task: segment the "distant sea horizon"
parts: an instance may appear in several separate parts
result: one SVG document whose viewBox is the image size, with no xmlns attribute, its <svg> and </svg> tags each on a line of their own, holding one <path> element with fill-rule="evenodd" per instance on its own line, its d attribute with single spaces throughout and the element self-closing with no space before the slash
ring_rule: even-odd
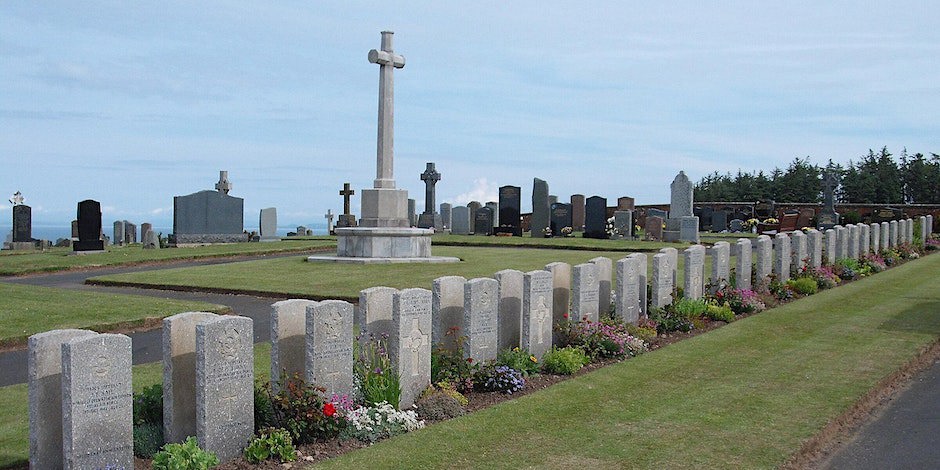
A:
<svg viewBox="0 0 940 470">
<path fill-rule="evenodd" d="M 71 238 L 71 225 L 33 225 L 32 230 L 32 239 L 48 240 L 54 242 L 61 238 Z M 313 231 L 314 235 L 326 235 L 327 227 L 325 223 L 321 222 L 314 224 L 306 225 L 307 228 Z M 297 225 L 286 226 L 278 225 L 277 230 L 277 236 L 286 236 L 288 232 L 295 232 Z M 0 241 L 5 240 L 12 229 L 11 225 L 0 225 Z M 172 227 L 154 226 L 153 230 L 164 235 L 172 234 Z M 112 225 L 103 225 L 102 228 L 106 236 L 111 237 L 113 233 L 113 222 Z M 257 228 L 244 227 L 247 231 L 257 230 Z M 140 227 L 138 223 L 138 239 L 140 236 L 139 231 Z"/>
</svg>

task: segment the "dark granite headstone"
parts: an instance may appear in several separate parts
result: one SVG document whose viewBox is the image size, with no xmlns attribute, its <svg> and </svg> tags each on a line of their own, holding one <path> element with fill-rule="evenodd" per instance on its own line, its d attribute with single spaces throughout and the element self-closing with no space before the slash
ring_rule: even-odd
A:
<svg viewBox="0 0 940 470">
<path fill-rule="evenodd" d="M 466 205 L 469 208 L 471 216 L 475 216 L 477 210 L 484 206 L 484 205 L 477 201 L 472 201 Z"/>
<path fill-rule="evenodd" d="M 810 227 L 815 216 L 815 211 L 812 209 L 800 209 L 797 221 L 797 229 L 801 229 L 804 227 Z"/>
<path fill-rule="evenodd" d="M 634 198 L 625 196 L 618 198 L 617 206 L 617 210 L 623 211 L 626 210 L 633 210 L 635 207 L 635 202 Z"/>
<path fill-rule="evenodd" d="M 73 220 L 72 222 L 71 220 L 71 238 L 74 239 L 78 239 L 79 237 L 78 221 L 77 220 Z"/>
<path fill-rule="evenodd" d="M 520 215 L 521 203 L 521 187 L 508 185 L 499 188 L 499 203 L 498 201 L 499 212 L 497 233 L 510 233 L 514 236 L 522 236 L 522 232 Z"/>
<path fill-rule="evenodd" d="M 566 227 L 572 228 L 572 208 L 570 204 L 560 203 L 556 203 L 551 206 L 551 215 L 550 224 L 553 237 L 559 237 L 563 236 L 562 229 Z"/>
<path fill-rule="evenodd" d="M 662 240 L 663 224 L 664 219 L 658 216 L 646 217 L 645 230 L 645 235 L 647 239 L 652 240 Z"/>
<path fill-rule="evenodd" d="M 174 197 L 174 228 L 173 233 L 177 243 L 190 243 L 240 241 L 245 241 L 243 222 L 244 200 L 218 191 L 205 190 L 188 195 Z"/>
<path fill-rule="evenodd" d="M 735 233 L 741 232 L 743 229 L 744 220 L 738 218 L 734 218 L 729 223 L 729 231 Z"/>
<path fill-rule="evenodd" d="M 714 211 L 711 216 L 711 232 L 720 232 L 728 230 L 728 212 L 722 210 Z"/>
<path fill-rule="evenodd" d="M 668 218 L 668 213 L 669 212 L 654 208 L 649 208 L 651 209 L 647 209 L 646 214 L 647 217 L 658 217 L 664 220 Z"/>
<path fill-rule="evenodd" d="M 570 199 L 572 218 L 573 230 L 579 232 L 583 231 L 584 221 L 585 197 L 581 194 L 575 194 L 570 197 Z"/>
<path fill-rule="evenodd" d="M 32 242 L 31 231 L 31 207 L 27 205 L 19 204 L 14 206 L 13 207 L 13 242 Z"/>
<path fill-rule="evenodd" d="M 73 251 L 99 251 L 104 249 L 104 242 L 101 238 L 101 217 L 100 202 L 92 200 L 85 200 L 78 203 L 77 208 L 78 241 L 73 243 Z"/>
<path fill-rule="evenodd" d="M 606 213 L 607 205 L 607 199 L 599 196 L 593 196 L 586 199 L 585 212 L 585 223 L 584 238 L 590 238 L 605 239 L 609 237 L 607 230 L 607 217 Z"/>
<path fill-rule="evenodd" d="M 711 229 L 712 223 L 712 219 L 714 211 L 712 207 L 706 207 L 701 208 L 700 214 L 694 214 L 700 217 L 700 224 L 699 231 L 707 231 Z"/>
<path fill-rule="evenodd" d="M 474 235 L 492 235 L 493 231 L 493 210 L 488 207 L 481 207 L 475 212 L 474 219 Z"/>
<path fill-rule="evenodd" d="M 775 208 L 775 203 L 771 200 L 763 200 L 757 202 L 754 207 L 754 210 L 756 217 L 762 220 L 773 217 Z"/>
<path fill-rule="evenodd" d="M 546 233 L 545 229 L 550 229 L 550 215 L 549 190 L 547 182 L 538 178 L 534 178 L 533 184 L 532 201 L 533 212 L 530 221 L 530 236 L 536 238 L 542 238 L 546 237 Z"/>
</svg>

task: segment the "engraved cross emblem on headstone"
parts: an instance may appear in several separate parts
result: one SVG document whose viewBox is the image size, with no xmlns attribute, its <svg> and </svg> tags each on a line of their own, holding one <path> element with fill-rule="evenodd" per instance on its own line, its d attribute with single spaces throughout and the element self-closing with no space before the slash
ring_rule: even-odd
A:
<svg viewBox="0 0 940 470">
<path fill-rule="evenodd" d="M 536 302 L 536 308 L 534 309 L 533 316 L 537 323 L 537 343 L 541 345 L 544 341 L 544 325 L 547 320 L 549 315 L 547 303 L 544 295 L 539 295 Z"/>
<path fill-rule="evenodd" d="M 411 354 L 412 371 L 412 375 L 416 376 L 420 375 L 419 362 L 419 353 L 422 348 L 429 343 L 428 335 L 423 333 L 420 328 L 420 324 L 418 319 L 412 319 L 412 327 L 408 335 L 403 340 L 404 345 Z"/>
</svg>

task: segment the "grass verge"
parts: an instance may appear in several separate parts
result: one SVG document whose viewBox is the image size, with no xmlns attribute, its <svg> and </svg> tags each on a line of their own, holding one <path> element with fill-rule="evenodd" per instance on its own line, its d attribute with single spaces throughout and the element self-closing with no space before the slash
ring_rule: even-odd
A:
<svg viewBox="0 0 940 470">
<path fill-rule="evenodd" d="M 24 344 L 29 335 L 49 330 L 63 328 L 85 328 L 97 331 L 106 331 L 118 328 L 128 328 L 141 325 L 148 319 L 160 318 L 187 311 L 208 311 L 221 313 L 228 311 L 228 307 L 200 302 L 193 302 L 140 296 L 87 292 L 54 288 L 0 283 L 0 347 Z"/>
<path fill-rule="evenodd" d="M 139 264 L 144 263 L 205 258 L 308 251 L 335 246 L 335 238 L 321 237 L 314 240 L 285 241 L 265 243 L 242 243 L 173 248 L 154 250 L 145 250 L 139 245 L 123 247 L 109 247 L 106 252 L 81 255 L 73 255 L 71 249 L 63 248 L 55 248 L 45 252 L 32 252 L 28 253 L 4 251 L 0 259 L 0 275 L 20 275 L 39 272 L 48 272 L 95 267 Z"/>
<path fill-rule="evenodd" d="M 548 389 L 321 463 L 322 468 L 769 468 L 778 466 L 830 421 L 843 413 L 880 381 L 919 354 L 940 336 L 940 293 L 933 282 L 940 273 L 940 256 L 928 256 L 875 276 L 833 289 L 731 324 L 717 330 L 559 384 Z"/>
</svg>

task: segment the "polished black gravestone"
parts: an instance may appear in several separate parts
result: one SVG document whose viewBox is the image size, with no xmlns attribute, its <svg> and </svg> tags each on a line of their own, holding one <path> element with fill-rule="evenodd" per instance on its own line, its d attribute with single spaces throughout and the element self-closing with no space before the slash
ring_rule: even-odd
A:
<svg viewBox="0 0 940 470">
<path fill-rule="evenodd" d="M 492 208 L 487 207 L 482 207 L 477 209 L 474 215 L 474 235 L 493 235 L 493 219 L 494 217 Z"/>
<path fill-rule="evenodd" d="M 496 230 L 497 233 L 510 233 L 514 236 L 522 236 L 522 231 L 520 215 L 521 205 L 521 187 L 508 185 L 499 188 L 499 200 L 498 204 L 499 210 L 499 225 Z"/>
<path fill-rule="evenodd" d="M 572 205 L 564 203 L 556 203 L 551 205 L 551 219 L 550 219 L 552 234 L 555 237 L 559 237 L 564 236 L 562 229 L 566 227 L 573 230 L 572 223 L 573 214 L 572 213 Z"/>
<path fill-rule="evenodd" d="M 586 199 L 585 216 L 585 224 L 584 237 L 589 238 L 606 239 L 610 237 L 607 231 L 607 199 L 599 196 L 593 196 Z"/>
<path fill-rule="evenodd" d="M 104 249 L 104 242 L 101 238 L 101 217 L 100 202 L 92 200 L 85 200 L 78 203 L 77 210 L 78 240 L 73 243 L 73 251 L 77 252 L 90 251 L 100 251 Z"/>
<path fill-rule="evenodd" d="M 14 243 L 21 242 L 32 242 L 31 229 L 31 207 L 23 204 L 13 205 L 13 236 L 12 240 Z"/>
</svg>

